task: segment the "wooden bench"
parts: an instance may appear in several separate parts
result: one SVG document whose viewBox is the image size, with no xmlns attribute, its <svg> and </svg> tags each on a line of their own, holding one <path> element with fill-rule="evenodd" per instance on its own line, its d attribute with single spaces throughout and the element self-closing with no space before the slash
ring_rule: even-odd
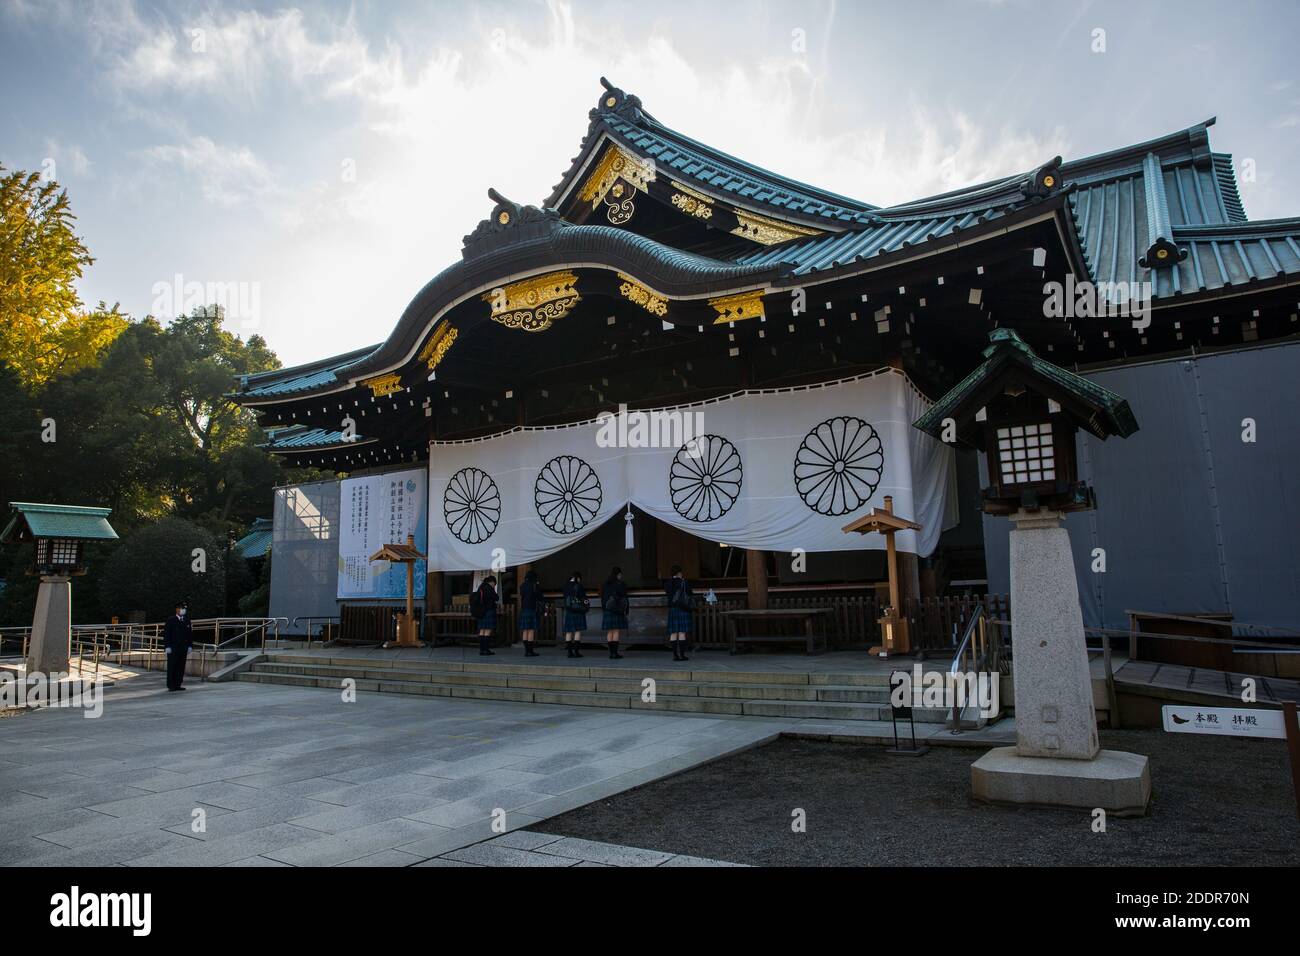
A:
<svg viewBox="0 0 1300 956">
<path fill-rule="evenodd" d="M 741 609 L 721 612 L 727 627 L 731 655 L 739 654 L 741 645 L 764 643 L 778 644 L 802 643 L 805 647 L 805 653 L 811 655 L 823 653 L 827 646 L 827 620 L 833 609 L 827 607 L 758 609 Z M 752 633 L 743 629 L 745 625 L 757 622 L 782 622 L 787 621 L 802 621 L 800 633 L 790 634 Z"/>
<path fill-rule="evenodd" d="M 477 641 L 474 618 L 466 609 L 465 611 L 453 611 L 433 612 L 425 614 L 426 630 L 426 639 L 431 646 L 442 646 L 457 645 L 463 642 L 473 643 Z M 455 621 L 462 624 L 469 630 L 443 630 L 443 625 L 452 625 Z"/>
</svg>

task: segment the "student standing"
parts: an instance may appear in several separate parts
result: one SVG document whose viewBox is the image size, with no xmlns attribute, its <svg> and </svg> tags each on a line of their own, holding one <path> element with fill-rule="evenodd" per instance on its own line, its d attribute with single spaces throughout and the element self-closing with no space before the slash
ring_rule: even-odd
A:
<svg viewBox="0 0 1300 956">
<path fill-rule="evenodd" d="M 480 656 L 493 656 L 494 652 L 490 650 L 489 643 L 496 626 L 498 595 L 495 587 L 496 579 L 490 575 L 483 580 L 475 594 L 475 600 L 470 610 L 476 621 Z"/>
<path fill-rule="evenodd" d="M 619 647 L 621 632 L 627 629 L 629 604 L 626 585 L 622 579 L 621 568 L 614 566 L 601 589 L 602 615 L 602 626 L 606 632 L 607 642 L 610 659 L 623 659 Z"/>
<path fill-rule="evenodd" d="M 564 634 L 567 656 L 580 658 L 580 640 L 587 623 L 587 611 L 591 605 L 583 586 L 580 572 L 574 571 L 564 589 Z"/>
<path fill-rule="evenodd" d="M 691 628 L 691 615 L 694 599 L 688 582 L 685 578 L 680 565 L 672 565 L 672 576 L 665 585 L 668 607 L 668 627 L 670 644 L 672 648 L 674 661 L 689 661 L 685 653 L 687 637 Z"/>
<path fill-rule="evenodd" d="M 519 626 L 526 657 L 540 656 L 534 649 L 534 642 L 539 622 L 542 590 L 537 572 L 530 569 L 526 574 L 523 582 L 520 587 L 520 615 Z"/>
</svg>

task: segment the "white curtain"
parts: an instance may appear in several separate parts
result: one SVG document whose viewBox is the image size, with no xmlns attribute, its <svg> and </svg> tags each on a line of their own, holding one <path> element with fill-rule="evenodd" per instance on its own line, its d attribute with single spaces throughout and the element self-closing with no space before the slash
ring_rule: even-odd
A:
<svg viewBox="0 0 1300 956">
<path fill-rule="evenodd" d="M 628 503 L 691 534 L 737 547 L 792 552 L 842 551 L 885 547 L 880 535 L 845 535 L 842 527 L 892 496 L 894 512 L 923 526 L 921 531 L 899 533 L 897 548 L 924 556 L 932 553 L 941 531 L 957 522 L 954 450 L 911 427 L 930 404 L 899 371 L 884 370 L 850 381 L 800 389 L 744 392 L 721 400 L 687 406 L 551 428 L 522 428 L 480 440 L 430 443 L 429 568 L 435 570 L 464 570 L 531 563 L 567 546 L 623 512 Z"/>
</svg>

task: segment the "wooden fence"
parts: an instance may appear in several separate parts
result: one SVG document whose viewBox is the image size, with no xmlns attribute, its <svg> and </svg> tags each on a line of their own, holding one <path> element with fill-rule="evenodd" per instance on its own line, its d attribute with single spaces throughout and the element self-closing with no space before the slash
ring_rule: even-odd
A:
<svg viewBox="0 0 1300 956">
<path fill-rule="evenodd" d="M 979 596 L 920 598 L 906 601 L 905 612 L 913 648 L 939 656 L 953 649 L 976 608 L 982 606 L 990 619 L 1010 619 L 1009 597 L 988 594 Z M 831 607 L 832 613 L 827 630 L 831 649 L 862 649 L 882 643 L 878 621 L 882 611 L 874 594 L 831 594 L 811 592 L 804 594 L 771 595 L 768 605 L 773 608 Z M 340 641 L 376 644 L 393 638 L 395 606 L 342 605 Z M 724 611 L 745 608 L 745 599 L 728 596 L 711 605 L 699 600 L 693 614 L 693 645 L 724 647 L 728 642 Z M 511 600 L 499 606 L 494 644 L 508 644 L 518 639 L 518 606 Z M 546 645 L 558 642 L 559 602 L 545 604 L 537 634 L 539 644 Z M 464 627 L 442 625 L 444 635 L 473 636 L 473 626 L 467 622 Z M 429 623 L 417 605 L 417 611 L 424 623 L 420 639 L 430 640 Z M 593 627 L 586 633 L 593 636 L 599 629 L 599 614 L 592 614 Z M 466 604 L 446 605 L 445 611 L 466 611 Z"/>
<path fill-rule="evenodd" d="M 972 596 L 910 599 L 905 608 L 912 645 L 916 649 L 938 654 L 953 649 L 977 606 L 982 606 L 990 618 L 1009 618 L 1009 599 L 1004 595 Z M 797 595 L 773 595 L 768 602 L 771 608 L 796 608 L 831 607 L 832 613 L 828 628 L 828 638 L 831 649 L 859 649 L 881 644 L 878 620 L 882 611 L 874 595 L 830 595 L 810 593 Z M 728 641 L 723 611 L 745 608 L 744 600 L 730 599 L 711 605 L 700 604 L 693 613 L 693 643 L 705 646 L 724 646 Z"/>
</svg>

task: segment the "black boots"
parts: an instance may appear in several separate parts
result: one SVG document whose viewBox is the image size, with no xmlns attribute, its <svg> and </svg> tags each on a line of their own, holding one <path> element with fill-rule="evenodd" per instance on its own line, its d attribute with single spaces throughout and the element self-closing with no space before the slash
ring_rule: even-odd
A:
<svg viewBox="0 0 1300 956">
<path fill-rule="evenodd" d="M 524 641 L 525 657 L 536 657 L 540 656 L 534 650 L 532 641 Z"/>
<path fill-rule="evenodd" d="M 480 635 L 478 640 L 479 642 L 479 656 L 494 656 L 494 652 L 489 649 L 489 644 L 490 638 L 487 636 Z"/>
<path fill-rule="evenodd" d="M 622 659 L 623 655 L 619 651 L 619 641 L 613 641 L 608 643 L 609 655 L 609 659 Z"/>
<path fill-rule="evenodd" d="M 671 642 L 673 650 L 673 661 L 690 661 L 685 652 L 685 640 Z"/>
</svg>

